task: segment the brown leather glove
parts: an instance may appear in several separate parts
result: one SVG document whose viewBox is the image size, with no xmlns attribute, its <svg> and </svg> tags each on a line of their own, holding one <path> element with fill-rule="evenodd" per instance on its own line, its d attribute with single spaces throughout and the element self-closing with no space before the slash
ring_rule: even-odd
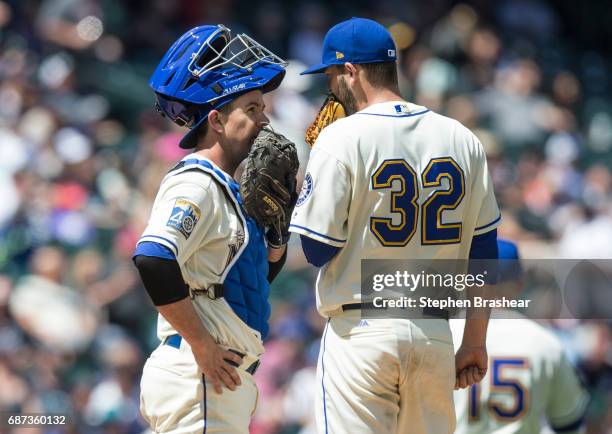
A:
<svg viewBox="0 0 612 434">
<path fill-rule="evenodd" d="M 328 95 L 317 116 L 313 122 L 306 131 L 305 140 L 307 144 L 311 147 L 313 146 L 322 129 L 338 119 L 346 116 L 343 106 L 338 102 L 332 94 Z"/>
</svg>

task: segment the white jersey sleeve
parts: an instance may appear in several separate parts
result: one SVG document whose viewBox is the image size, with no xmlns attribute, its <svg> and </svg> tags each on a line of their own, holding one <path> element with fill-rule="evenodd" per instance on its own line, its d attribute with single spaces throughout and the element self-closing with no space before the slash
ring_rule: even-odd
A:
<svg viewBox="0 0 612 434">
<path fill-rule="evenodd" d="M 551 380 L 551 389 L 550 398 L 546 410 L 546 417 L 553 430 L 560 432 L 572 434 L 576 434 L 580 432 L 582 421 L 589 399 L 587 393 L 580 383 L 577 373 L 563 352 Z"/>
<path fill-rule="evenodd" d="M 290 231 L 336 247 L 343 247 L 348 237 L 348 213 L 351 194 L 351 173 L 343 162 L 317 145 L 311 152 L 302 189 L 291 220 Z"/>
<path fill-rule="evenodd" d="M 219 223 L 220 214 L 214 212 L 214 205 L 210 197 L 211 178 L 204 173 L 184 172 L 164 179 L 154 203 L 148 224 L 139 242 L 149 241 L 161 244 L 168 248 L 175 256 L 181 268 L 194 251 L 202 247 L 209 231 L 213 230 Z"/>
<path fill-rule="evenodd" d="M 473 133 L 468 132 L 475 147 L 475 155 L 474 153 L 476 172 L 473 181 L 473 203 L 481 204 L 479 209 L 477 209 L 476 224 L 474 231 L 474 235 L 480 235 L 490 231 L 497 227 L 501 220 L 501 214 L 495 197 L 493 183 L 488 168 L 486 156 L 482 145 Z"/>
</svg>

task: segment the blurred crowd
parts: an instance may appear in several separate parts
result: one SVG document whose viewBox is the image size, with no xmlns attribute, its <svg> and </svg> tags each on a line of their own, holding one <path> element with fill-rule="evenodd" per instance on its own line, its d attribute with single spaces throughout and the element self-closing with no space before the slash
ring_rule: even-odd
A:
<svg viewBox="0 0 612 434">
<path fill-rule="evenodd" d="M 407 99 L 461 121 L 475 132 L 485 146 L 503 215 L 500 235 L 517 242 L 526 258 L 612 258 L 612 65 L 603 40 L 607 30 L 604 2 L 589 2 L 577 9 L 564 1 L 518 0 L 465 2 L 400 0 L 340 2 L 265 1 L 261 4 L 235 0 L 133 1 L 103 0 L 0 0 L 0 337 L 0 411 L 69 414 L 71 427 L 29 430 L 25 433 L 132 434 L 147 432 L 138 412 L 140 370 L 149 352 L 159 343 L 155 335 L 156 314 L 131 263 L 131 254 L 147 220 L 154 195 L 165 172 L 185 154 L 176 145 L 184 132 L 156 115 L 147 82 L 157 62 L 176 37 L 194 24 L 223 23 L 236 32 L 246 32 L 273 51 L 292 62 L 281 89 L 265 97 L 273 127 L 297 142 L 303 166 L 309 157 L 302 134 L 323 100 L 325 82 L 297 74 L 304 66 L 319 62 L 323 36 L 332 24 L 354 15 L 374 18 L 390 28 L 400 54 L 401 90 Z M 313 433 L 312 397 L 316 390 L 314 375 L 323 320 L 314 310 L 314 269 L 306 264 L 296 239 L 292 239 L 287 267 L 273 284 L 271 333 L 257 378 L 260 391 L 259 406 L 251 427 L 254 434 Z M 610 322 L 559 320 L 547 324 L 563 339 L 593 398 L 587 418 L 589 433 L 612 433 L 612 338 Z"/>
</svg>

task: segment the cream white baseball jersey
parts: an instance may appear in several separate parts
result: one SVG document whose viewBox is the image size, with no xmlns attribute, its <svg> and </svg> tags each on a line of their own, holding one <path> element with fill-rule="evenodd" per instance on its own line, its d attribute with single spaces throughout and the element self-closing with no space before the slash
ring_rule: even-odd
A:
<svg viewBox="0 0 612 434">
<path fill-rule="evenodd" d="M 452 390 L 455 378 L 453 345 L 448 323 L 441 319 L 410 320 L 394 319 L 361 320 L 359 311 L 342 311 L 341 305 L 360 301 L 361 259 L 468 259 L 472 236 L 490 231 L 499 225 L 500 217 L 482 147 L 473 134 L 459 123 L 420 106 L 400 101 L 376 104 L 332 124 L 323 130 L 312 149 L 303 185 L 291 222 L 291 231 L 341 249 L 319 272 L 317 283 L 317 305 L 321 314 L 330 317 L 322 341 L 317 373 L 321 390 L 316 396 L 316 414 L 318 433 L 376 433 L 451 434 L 455 424 Z"/>
<path fill-rule="evenodd" d="M 337 310 L 342 304 L 360 301 L 360 259 L 468 259 L 472 236 L 485 233 L 497 227 L 501 219 L 482 146 L 474 135 L 458 122 L 416 105 L 400 101 L 375 104 L 351 116 L 338 120 L 323 130 L 312 149 L 299 199 L 291 220 L 291 231 L 342 249 L 320 270 L 317 283 L 317 302 L 319 311 L 324 315 Z"/>
<path fill-rule="evenodd" d="M 208 161 L 218 171 L 190 170 L 186 166 L 181 173 L 173 172 L 165 177 L 154 202 L 149 222 L 139 241 L 154 241 L 167 247 L 175 254 L 185 281 L 192 288 L 208 289 L 215 284 L 222 283 L 231 266 L 248 243 L 248 233 L 245 229 L 246 224 L 242 215 L 237 214 L 235 205 L 230 202 L 234 198 L 222 190 L 224 187 L 213 179 L 221 174 L 228 179 L 232 178 L 211 162 L 196 154 L 185 156 L 184 161 L 195 159 Z M 207 329 L 218 342 L 241 351 L 244 350 L 257 356 L 263 352 L 263 346 L 258 332 L 246 326 L 237 316 L 224 299 L 211 300 L 207 297 L 195 297 L 192 302 Z M 161 339 L 176 332 L 160 314 L 158 322 L 158 337 Z"/>
<path fill-rule="evenodd" d="M 185 281 L 192 288 L 206 289 L 223 282 L 227 273 L 248 242 L 249 232 L 233 196 L 224 190 L 223 176 L 227 180 L 232 178 L 209 161 L 196 154 L 186 156 L 182 161 L 205 160 L 214 170 L 199 167 L 196 171 L 191 165 L 186 165 L 180 170 L 173 171 L 164 178 L 154 203 L 148 225 L 139 242 L 151 241 L 164 245 L 175 255 Z M 154 351 L 145 364 L 141 385 L 141 412 L 155 432 L 187 433 L 201 432 L 206 425 L 208 432 L 248 432 L 248 426 L 257 401 L 257 388 L 250 374 L 238 369 L 243 385 L 232 391 L 225 389 L 221 398 L 217 395 L 212 399 L 205 394 L 215 394 L 211 385 L 203 385 L 198 368 L 187 342 L 182 340 L 177 348 L 162 344 Z M 223 298 L 212 300 L 204 294 L 192 298 L 193 305 L 204 326 L 220 346 L 237 350 L 245 354 L 243 365 L 248 365 L 259 358 L 264 351 L 260 334 L 242 321 Z M 160 341 L 178 332 L 159 314 L 157 331 Z"/>
<path fill-rule="evenodd" d="M 588 396 L 578 379 L 577 374 L 565 355 L 562 344 L 554 334 L 537 323 L 512 312 L 496 315 L 507 319 L 491 319 L 487 336 L 487 346 L 489 357 L 489 366 L 487 374 L 481 382 L 466 389 L 455 391 L 455 405 L 457 417 L 457 434 L 511 434 L 515 433 L 534 434 L 540 433 L 546 421 L 554 431 L 573 434 L 581 432 L 581 423 L 588 401 Z M 451 320 L 451 328 L 455 345 L 461 344 L 465 319 Z"/>
</svg>

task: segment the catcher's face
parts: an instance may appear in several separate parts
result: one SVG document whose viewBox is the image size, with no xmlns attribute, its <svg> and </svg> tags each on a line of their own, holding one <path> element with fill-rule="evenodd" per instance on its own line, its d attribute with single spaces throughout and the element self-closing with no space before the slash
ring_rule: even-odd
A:
<svg viewBox="0 0 612 434">
<path fill-rule="evenodd" d="M 235 163 L 240 163 L 247 155 L 256 137 L 264 126 L 270 122 L 264 112 L 265 105 L 263 99 L 263 93 L 259 90 L 255 90 L 242 95 L 232 102 L 228 113 L 223 118 L 223 141 L 225 145 L 225 150 L 232 158 Z"/>
</svg>

